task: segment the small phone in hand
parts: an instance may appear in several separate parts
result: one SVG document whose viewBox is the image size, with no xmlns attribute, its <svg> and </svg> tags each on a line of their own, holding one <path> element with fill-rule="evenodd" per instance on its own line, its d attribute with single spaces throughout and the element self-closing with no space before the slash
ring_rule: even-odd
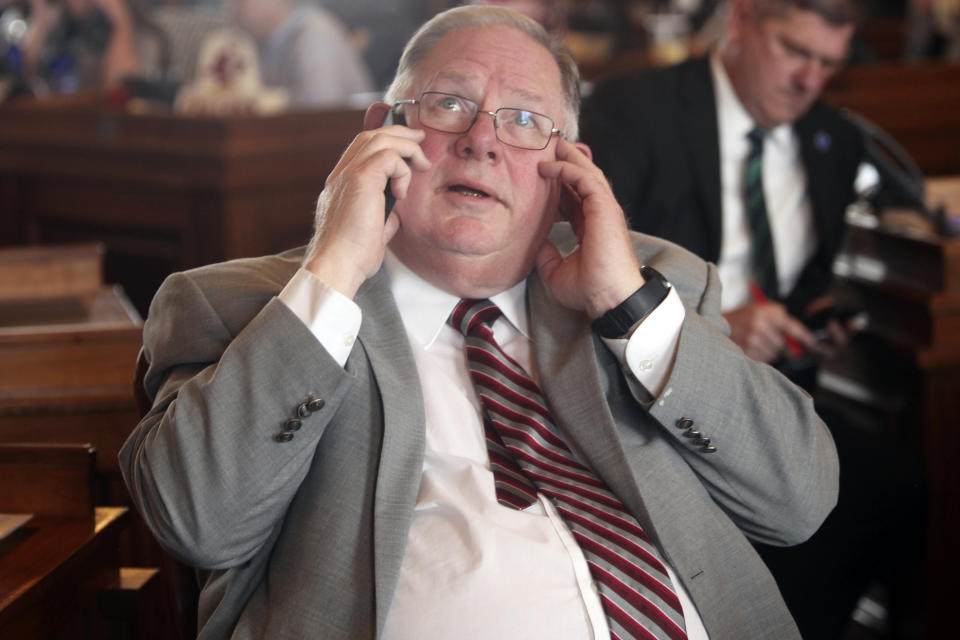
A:
<svg viewBox="0 0 960 640">
<path fill-rule="evenodd" d="M 404 113 L 400 108 L 394 107 L 389 110 L 382 126 L 386 127 L 395 124 L 406 125 L 406 121 Z M 397 200 L 392 193 L 390 181 L 388 178 L 385 190 L 385 219 L 388 218 Z"/>
<path fill-rule="evenodd" d="M 834 320 L 843 328 L 858 331 L 864 328 L 868 321 L 868 313 L 863 308 L 845 305 L 833 305 L 804 318 L 804 323 L 819 341 L 826 341 L 830 339 L 830 335 L 827 326 L 830 320 Z"/>
</svg>

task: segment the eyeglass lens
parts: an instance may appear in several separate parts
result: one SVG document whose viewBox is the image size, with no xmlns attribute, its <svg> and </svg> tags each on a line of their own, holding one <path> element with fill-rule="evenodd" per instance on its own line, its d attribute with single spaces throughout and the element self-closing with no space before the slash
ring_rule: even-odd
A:
<svg viewBox="0 0 960 640">
<path fill-rule="evenodd" d="M 526 110 L 514 108 L 500 108 L 495 113 L 495 130 L 497 138 L 505 144 L 526 149 L 536 150 L 545 148 L 551 138 L 553 130 L 553 121 L 546 116 Z M 463 133 L 470 129 L 478 114 L 478 105 L 470 100 L 456 95 L 436 92 L 424 92 L 419 102 L 419 118 L 422 125 L 447 133 Z"/>
</svg>

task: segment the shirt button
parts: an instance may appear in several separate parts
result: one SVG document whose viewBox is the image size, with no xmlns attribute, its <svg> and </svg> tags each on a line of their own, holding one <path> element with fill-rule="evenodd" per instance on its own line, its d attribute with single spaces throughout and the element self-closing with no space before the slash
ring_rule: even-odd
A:
<svg viewBox="0 0 960 640">
<path fill-rule="evenodd" d="M 595 593 L 599 594 L 600 592 L 599 586 L 596 581 L 591 581 L 590 585 L 594 593 Z"/>
<path fill-rule="evenodd" d="M 348 347 L 352 346 L 355 340 L 354 336 L 350 334 L 348 334 L 344 336 L 343 342 L 344 346 Z"/>
<path fill-rule="evenodd" d="M 644 359 L 639 362 L 639 366 L 642 371 L 650 371 L 653 367 L 653 362 L 648 359 Z"/>
</svg>

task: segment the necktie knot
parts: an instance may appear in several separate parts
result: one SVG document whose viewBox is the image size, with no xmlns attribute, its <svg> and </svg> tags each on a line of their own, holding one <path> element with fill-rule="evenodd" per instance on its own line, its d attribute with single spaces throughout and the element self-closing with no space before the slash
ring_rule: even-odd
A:
<svg viewBox="0 0 960 640">
<path fill-rule="evenodd" d="M 492 302 L 488 299 L 462 299 L 447 320 L 451 325 L 465 336 L 471 335 L 479 326 L 489 327 L 502 315 L 502 311 Z"/>
<path fill-rule="evenodd" d="M 751 144 L 751 152 L 758 153 L 762 151 L 763 143 L 766 134 L 765 130 L 759 127 L 755 127 L 748 132 L 747 136 Z"/>
</svg>

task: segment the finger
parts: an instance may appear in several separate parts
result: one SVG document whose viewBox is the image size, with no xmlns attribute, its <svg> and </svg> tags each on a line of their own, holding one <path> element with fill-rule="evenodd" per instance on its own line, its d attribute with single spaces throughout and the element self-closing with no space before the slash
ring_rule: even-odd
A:
<svg viewBox="0 0 960 640">
<path fill-rule="evenodd" d="M 399 230 L 401 223 L 399 215 L 390 215 L 386 220 L 383 229 L 383 242 L 384 246 L 388 245 L 389 243 Z"/>
<path fill-rule="evenodd" d="M 332 174 L 338 174 L 357 162 L 362 162 L 371 156 L 378 154 L 385 150 L 390 150 L 409 160 L 410 165 L 419 170 L 428 170 L 431 164 L 424 154 L 420 144 L 426 133 L 422 130 L 415 130 L 400 126 L 392 126 L 385 128 L 361 132 L 345 150 Z"/>
<path fill-rule="evenodd" d="M 559 251 L 553 243 L 547 240 L 540 247 L 535 258 L 536 268 L 542 279 L 546 282 L 551 281 L 553 275 L 557 268 L 559 268 L 563 262 L 563 258 Z"/>
<path fill-rule="evenodd" d="M 838 348 L 843 348 L 847 346 L 849 342 L 849 334 L 840 323 L 835 320 L 830 320 L 827 324 L 826 329 L 833 345 Z"/>
<path fill-rule="evenodd" d="M 555 161 L 544 161 L 538 164 L 538 168 L 541 176 L 551 179 L 558 179 L 570 185 L 581 199 L 585 200 L 595 195 L 607 195 L 612 196 L 606 181 L 598 177 L 598 173 L 593 171 L 589 168 L 577 165 L 569 162 L 559 160 Z"/>
<path fill-rule="evenodd" d="M 582 239 L 584 224 L 584 218 L 583 213 L 582 200 L 568 184 L 560 182 L 560 201 L 558 205 L 561 219 L 569 221 L 577 237 Z"/>
<path fill-rule="evenodd" d="M 807 348 L 814 349 L 818 346 L 816 336 L 801 322 L 792 316 L 786 315 L 781 325 L 781 330 Z"/>
</svg>

